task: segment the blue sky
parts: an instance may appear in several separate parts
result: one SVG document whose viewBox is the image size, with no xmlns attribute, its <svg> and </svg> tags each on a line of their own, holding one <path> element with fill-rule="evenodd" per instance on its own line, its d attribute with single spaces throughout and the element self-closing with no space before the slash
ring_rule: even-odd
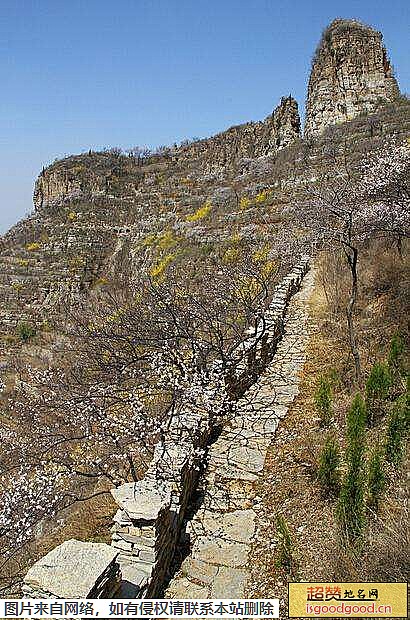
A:
<svg viewBox="0 0 410 620">
<path fill-rule="evenodd" d="M 0 234 L 32 209 L 33 182 L 42 166 L 63 155 L 108 146 L 162 145 L 188 138 L 211 135 L 232 125 L 266 117 L 278 103 L 281 96 L 293 93 L 303 110 L 311 58 L 323 28 L 335 17 L 358 18 L 382 31 L 403 92 L 410 92 L 410 2 L 406 0 L 292 0 L 0 0 L 0 116 L 2 123 L 0 134 Z"/>
</svg>

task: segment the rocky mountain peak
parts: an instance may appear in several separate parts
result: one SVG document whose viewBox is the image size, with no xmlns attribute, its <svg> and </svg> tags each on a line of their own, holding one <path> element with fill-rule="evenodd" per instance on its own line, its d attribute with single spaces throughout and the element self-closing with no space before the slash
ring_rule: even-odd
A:
<svg viewBox="0 0 410 620">
<path fill-rule="evenodd" d="M 280 104 L 275 110 L 272 116 L 273 133 L 276 135 L 276 145 L 278 149 L 286 147 L 300 137 L 300 129 L 301 125 L 297 101 L 290 95 L 287 97 L 282 97 Z"/>
<path fill-rule="evenodd" d="M 355 20 L 335 19 L 324 31 L 314 56 L 308 89 L 306 112 L 305 137 L 312 137 L 321 133 L 327 126 L 351 120 L 364 112 L 374 112 L 380 102 L 394 101 L 400 94 L 397 82 L 393 74 L 392 67 L 382 40 L 382 34 L 374 29 Z"/>
</svg>

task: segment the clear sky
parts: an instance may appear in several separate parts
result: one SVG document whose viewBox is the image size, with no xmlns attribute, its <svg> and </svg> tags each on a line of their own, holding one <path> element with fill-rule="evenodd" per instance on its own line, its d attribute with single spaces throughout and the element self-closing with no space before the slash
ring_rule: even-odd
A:
<svg viewBox="0 0 410 620">
<path fill-rule="evenodd" d="M 283 95 L 294 94 L 303 110 L 311 58 L 324 27 L 335 17 L 358 18 L 382 31 L 403 92 L 410 92 L 410 0 L 39 0 L 0 0 L 0 100 L 2 125 L 0 133 L 0 234 L 32 209 L 32 190 L 34 181 L 41 167 L 64 155 L 107 146 L 163 145 L 187 138 L 208 136 L 235 124 L 267 117 Z"/>
</svg>

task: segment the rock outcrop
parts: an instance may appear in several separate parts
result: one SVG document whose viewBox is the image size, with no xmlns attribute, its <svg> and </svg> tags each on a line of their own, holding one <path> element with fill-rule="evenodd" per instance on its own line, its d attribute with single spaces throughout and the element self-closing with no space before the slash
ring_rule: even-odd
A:
<svg viewBox="0 0 410 620">
<path fill-rule="evenodd" d="M 337 19 L 325 30 L 314 57 L 309 83 L 306 111 L 305 137 L 313 137 L 321 133 L 327 126 L 349 121 L 364 112 L 374 112 L 380 103 L 394 101 L 400 93 L 386 50 L 382 42 L 382 34 L 367 26 L 353 20 L 345 20 Z"/>
<path fill-rule="evenodd" d="M 177 166 L 192 166 L 193 161 L 197 163 L 202 173 L 230 169 L 242 158 L 253 158 L 273 154 L 295 142 L 300 136 L 301 125 L 297 102 L 292 96 L 282 97 L 280 104 L 264 121 L 252 122 L 232 127 L 212 137 L 163 150 L 142 160 L 120 156 L 114 149 L 100 153 L 90 152 L 77 157 L 69 157 L 56 162 L 41 172 L 35 184 L 33 200 L 35 208 L 39 210 L 81 198 L 88 199 L 113 193 L 119 181 L 124 185 L 128 176 L 132 175 L 132 190 L 139 186 L 135 182 L 135 174 L 137 169 L 139 182 L 149 184 L 152 180 L 151 175 L 152 169 L 171 170 Z"/>
<path fill-rule="evenodd" d="M 26 598 L 62 598 L 66 599 L 89 598 L 114 598 L 118 592 L 120 581 L 120 571 L 116 559 L 119 552 L 104 543 L 87 543 L 72 539 L 58 546 L 32 566 L 25 577 L 22 589 Z"/>
<path fill-rule="evenodd" d="M 297 102 L 290 94 L 289 97 L 282 97 L 281 101 L 273 113 L 264 120 L 231 127 L 227 130 L 210 138 L 193 142 L 184 148 L 176 150 L 173 157 L 180 163 L 185 160 L 199 159 L 205 164 L 204 168 L 209 172 L 234 165 L 239 160 L 245 158 L 255 158 L 273 154 L 295 142 L 300 136 L 300 129 L 301 125 Z"/>
</svg>

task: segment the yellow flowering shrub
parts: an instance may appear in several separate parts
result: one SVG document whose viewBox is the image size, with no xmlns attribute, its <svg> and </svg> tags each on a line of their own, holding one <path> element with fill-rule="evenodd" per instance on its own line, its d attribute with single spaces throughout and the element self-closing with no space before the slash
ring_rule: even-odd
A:
<svg viewBox="0 0 410 620">
<path fill-rule="evenodd" d="M 276 264 L 275 261 L 271 260 L 267 260 L 263 266 L 262 265 L 261 273 L 264 277 L 268 277 L 269 276 L 273 273 L 276 268 Z"/>
<path fill-rule="evenodd" d="M 270 250 L 270 247 L 267 243 L 266 245 L 261 248 L 260 248 L 253 253 L 252 257 L 254 261 L 258 263 L 267 261 Z"/>
<path fill-rule="evenodd" d="M 159 260 L 150 270 L 150 274 L 154 279 L 159 280 L 163 278 L 168 267 L 171 264 L 175 257 L 175 254 L 169 253 Z"/>
<path fill-rule="evenodd" d="M 241 210 L 245 210 L 250 204 L 250 202 L 249 198 L 245 197 L 243 197 L 240 199 L 240 203 L 239 205 Z"/>
<path fill-rule="evenodd" d="M 266 201 L 268 197 L 268 192 L 266 191 L 262 191 L 258 193 L 255 198 L 255 202 L 258 204 L 260 204 Z"/>
<path fill-rule="evenodd" d="M 175 246 L 178 242 L 177 238 L 174 235 L 174 234 L 173 230 L 167 230 L 158 237 L 156 242 L 158 250 L 166 250 L 170 248 Z"/>
<path fill-rule="evenodd" d="M 238 248 L 230 248 L 225 251 L 225 252 L 222 259 L 224 263 L 232 263 L 238 260 L 240 252 Z"/>
<path fill-rule="evenodd" d="M 149 233 L 142 241 L 142 245 L 145 247 L 150 247 L 154 245 L 155 245 L 157 236 L 155 233 Z"/>
<path fill-rule="evenodd" d="M 40 244 L 38 242 L 34 242 L 26 245 L 26 250 L 30 252 L 33 252 L 39 249 L 40 248 Z"/>
<path fill-rule="evenodd" d="M 262 288 L 262 286 L 258 280 L 254 277 L 250 276 L 250 277 L 245 278 L 243 284 L 236 289 L 236 294 L 238 298 L 244 301 L 255 298 L 260 292 Z"/>
<path fill-rule="evenodd" d="M 195 222 L 200 220 L 203 219 L 208 216 L 212 208 L 212 205 L 210 201 L 208 201 L 194 213 L 187 216 L 186 220 L 190 222 Z"/>
</svg>

